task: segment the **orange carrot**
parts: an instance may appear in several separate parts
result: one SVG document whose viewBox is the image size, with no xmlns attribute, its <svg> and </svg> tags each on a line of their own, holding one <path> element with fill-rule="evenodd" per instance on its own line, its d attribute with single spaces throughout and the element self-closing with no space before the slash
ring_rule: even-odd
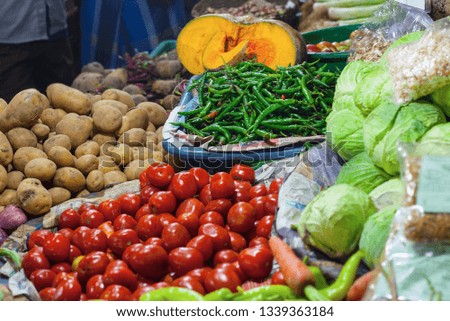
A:
<svg viewBox="0 0 450 321">
<path fill-rule="evenodd" d="M 297 295 L 302 296 L 303 294 L 304 287 L 309 284 L 315 284 L 314 274 L 309 270 L 307 266 L 301 259 L 297 257 L 293 250 L 286 243 L 276 236 L 271 236 L 269 240 L 269 246 L 274 256 L 280 267 L 280 270 L 287 284 L 293 291 Z"/>
<path fill-rule="evenodd" d="M 348 301 L 361 301 L 374 275 L 374 271 L 373 270 L 366 273 L 357 279 L 355 281 L 349 290 L 347 294 L 346 299 Z"/>
</svg>

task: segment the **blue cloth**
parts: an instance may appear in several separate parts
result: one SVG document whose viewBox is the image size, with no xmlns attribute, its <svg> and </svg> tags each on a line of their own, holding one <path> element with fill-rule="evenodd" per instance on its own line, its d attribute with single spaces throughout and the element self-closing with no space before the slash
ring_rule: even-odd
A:
<svg viewBox="0 0 450 321">
<path fill-rule="evenodd" d="M 0 44 L 17 44 L 43 40 L 53 40 L 67 35 L 66 9 L 64 0 L 0 0 L 0 20 L 1 24 L 0 31 Z"/>
<path fill-rule="evenodd" d="M 137 52 L 153 50 L 162 40 L 175 39 L 182 28 L 190 18 L 190 9 L 196 1 L 170 0 L 91 0 L 82 2 L 81 13 L 82 51 L 81 55 L 82 65 L 94 61 L 98 61 L 108 68 L 115 68 L 125 63 L 121 58 L 127 53 L 132 55 Z"/>
</svg>

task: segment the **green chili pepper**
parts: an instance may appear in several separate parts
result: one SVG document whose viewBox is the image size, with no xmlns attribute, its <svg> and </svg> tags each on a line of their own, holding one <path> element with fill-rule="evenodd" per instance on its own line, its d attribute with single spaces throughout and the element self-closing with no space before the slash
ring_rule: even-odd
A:
<svg viewBox="0 0 450 321">
<path fill-rule="evenodd" d="M 266 100 L 263 96 L 254 85 L 252 88 L 253 89 L 253 93 L 258 101 L 266 108 L 268 108 L 270 107 L 270 103 L 266 101 Z"/>
<path fill-rule="evenodd" d="M 231 301 L 236 295 L 236 293 L 234 293 L 230 290 L 227 288 L 222 288 L 217 290 L 216 290 L 205 295 L 203 298 L 204 301 Z"/>
<path fill-rule="evenodd" d="M 233 300 L 236 301 L 272 301 L 293 300 L 297 299 L 296 295 L 293 292 L 288 286 L 284 285 L 266 285 L 268 286 L 263 286 L 251 289 L 240 293 L 235 296 Z"/>
<path fill-rule="evenodd" d="M 262 120 L 270 114 L 283 107 L 283 105 L 279 104 L 275 104 L 271 106 L 262 111 L 260 115 L 256 118 L 255 122 L 252 127 L 253 130 L 256 130 L 259 126 Z"/>
<path fill-rule="evenodd" d="M 182 111 L 178 113 L 179 115 L 186 116 L 193 116 L 201 112 L 204 107 L 199 107 L 201 108 L 197 108 L 189 111 Z"/>
<path fill-rule="evenodd" d="M 8 259 L 10 259 L 13 264 L 13 266 L 16 270 L 20 270 L 21 268 L 21 258 L 17 252 L 16 251 L 5 248 L 0 248 L 0 256 L 3 256 L 7 258 Z"/>
<path fill-rule="evenodd" d="M 304 289 L 304 293 L 307 299 L 311 301 L 330 301 L 332 300 L 328 297 L 324 295 L 315 287 L 311 285 L 307 285 Z"/>
<path fill-rule="evenodd" d="M 170 123 L 173 124 L 171 125 L 182 127 L 195 134 L 201 137 L 205 137 L 206 136 L 205 133 L 204 133 L 196 128 L 190 124 L 188 123 L 179 122 Z"/>
<path fill-rule="evenodd" d="M 323 289 L 329 286 L 327 282 L 320 269 L 321 268 L 319 268 L 315 266 L 308 266 L 308 269 L 313 273 L 315 280 L 315 286 L 317 290 Z"/>
<path fill-rule="evenodd" d="M 233 125 L 229 125 L 227 126 L 221 126 L 225 129 L 231 131 L 237 132 L 242 134 L 245 135 L 247 134 L 247 130 L 239 126 Z"/>
<path fill-rule="evenodd" d="M 228 112 L 232 109 L 239 104 L 243 96 L 243 94 L 241 94 L 225 107 L 219 114 L 216 118 L 217 121 L 219 121 L 224 117 L 225 117 Z"/>
<path fill-rule="evenodd" d="M 207 126 L 202 129 L 202 131 L 207 132 L 217 132 L 223 135 L 223 137 L 225 137 L 226 142 L 230 141 L 231 140 L 231 136 L 229 132 L 221 126 L 220 126 L 216 124 L 212 124 L 208 126 Z"/>
<path fill-rule="evenodd" d="M 255 134 L 261 137 L 266 140 L 271 139 L 273 139 L 277 137 L 276 135 L 267 131 L 266 131 L 259 129 L 254 130 Z"/>
<path fill-rule="evenodd" d="M 197 292 L 190 289 L 177 287 L 166 287 L 161 289 L 152 290 L 140 296 L 139 301 L 202 301 L 204 297 Z"/>
<path fill-rule="evenodd" d="M 208 71 L 207 71 L 203 74 L 198 93 L 199 106 L 203 106 L 203 91 L 205 84 L 206 79 L 208 74 Z"/>
<path fill-rule="evenodd" d="M 300 82 L 302 91 L 308 103 L 313 104 L 314 102 L 314 101 L 311 94 L 310 90 L 307 88 L 306 83 L 306 79 L 307 78 L 303 77 Z"/>
</svg>

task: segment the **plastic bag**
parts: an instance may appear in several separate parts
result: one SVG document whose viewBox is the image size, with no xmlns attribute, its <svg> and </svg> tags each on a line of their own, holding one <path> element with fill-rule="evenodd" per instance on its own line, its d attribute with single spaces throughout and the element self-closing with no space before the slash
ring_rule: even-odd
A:
<svg viewBox="0 0 450 321">
<path fill-rule="evenodd" d="M 396 40 L 407 34 L 425 29 L 431 25 L 433 21 L 425 11 L 406 5 L 396 2 L 398 1 L 388 0 L 381 8 L 375 12 L 373 16 L 369 21 L 365 23 L 356 31 L 351 35 L 352 44 L 350 49 L 352 52 L 348 61 L 358 60 L 373 61 L 379 61 L 383 54 L 392 43 Z"/>
<path fill-rule="evenodd" d="M 387 55 L 387 60 L 391 76 L 394 89 L 394 97 L 397 103 L 401 104 L 416 100 L 429 94 L 446 85 L 450 84 L 450 17 L 448 17 L 437 21 L 426 31 L 418 41 L 393 48 Z"/>
</svg>

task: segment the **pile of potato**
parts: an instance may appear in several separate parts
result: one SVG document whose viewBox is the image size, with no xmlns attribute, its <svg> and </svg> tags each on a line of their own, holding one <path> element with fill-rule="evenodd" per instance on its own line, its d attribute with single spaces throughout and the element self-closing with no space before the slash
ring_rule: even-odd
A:
<svg viewBox="0 0 450 321">
<path fill-rule="evenodd" d="M 30 215 L 40 215 L 48 212 L 51 207 L 74 197 L 100 191 L 114 184 L 138 178 L 139 174 L 152 162 L 164 160 L 165 153 L 162 147 L 162 128 L 167 118 L 167 112 L 161 105 L 151 102 L 142 102 L 137 104 L 131 95 L 125 91 L 114 89 L 107 89 L 100 95 L 86 94 L 77 89 L 60 84 L 52 84 L 47 88 L 46 96 L 34 89 L 21 90 L 8 104 L 0 98 L 0 208 L 10 204 L 17 204 Z"/>
</svg>

